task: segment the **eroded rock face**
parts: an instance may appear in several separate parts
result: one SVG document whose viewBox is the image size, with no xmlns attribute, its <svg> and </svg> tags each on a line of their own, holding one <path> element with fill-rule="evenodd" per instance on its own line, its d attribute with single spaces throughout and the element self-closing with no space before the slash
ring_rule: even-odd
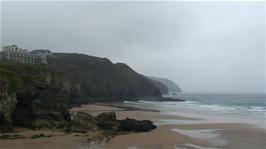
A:
<svg viewBox="0 0 266 149">
<path fill-rule="evenodd" d="M 33 84 L 35 85 L 30 85 L 18 90 L 16 94 L 17 102 L 13 122 L 16 126 L 29 127 L 34 129 L 45 128 L 64 128 L 69 127 L 70 123 L 70 116 L 67 105 L 61 99 L 65 96 L 58 89 L 53 87 L 49 85 L 41 86 L 37 84 Z"/>
<path fill-rule="evenodd" d="M 34 118 L 34 107 L 33 102 L 36 95 L 37 94 L 36 89 L 34 86 L 28 86 L 21 89 L 20 89 L 16 92 L 16 96 L 17 102 L 16 108 L 13 120 L 15 125 L 26 127 L 27 126 L 31 126 L 31 122 Z"/>
<path fill-rule="evenodd" d="M 17 101 L 16 98 L 15 94 L 13 93 L 8 94 L 7 87 L 8 89 L 8 85 L 6 81 L 2 80 L 0 80 L 0 132 L 3 132 L 10 131 L 13 127 L 12 115 L 14 114 L 15 109 Z"/>
</svg>

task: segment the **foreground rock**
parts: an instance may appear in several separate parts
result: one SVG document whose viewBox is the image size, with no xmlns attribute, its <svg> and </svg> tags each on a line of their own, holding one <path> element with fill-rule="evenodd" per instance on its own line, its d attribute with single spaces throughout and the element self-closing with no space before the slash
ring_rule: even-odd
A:
<svg viewBox="0 0 266 149">
<path fill-rule="evenodd" d="M 75 132 L 84 133 L 90 131 L 95 131 L 99 130 L 99 127 L 98 127 L 96 119 L 94 117 L 87 113 L 82 112 L 78 112 L 73 118 L 73 120 L 71 120 L 71 126 L 70 131 Z"/>
<path fill-rule="evenodd" d="M 115 112 L 110 112 L 108 113 L 102 113 L 97 116 L 96 115 L 96 119 L 98 123 L 97 123 L 100 128 L 106 130 L 115 130 L 115 131 L 119 129 L 120 123 L 117 119 L 116 121 L 116 116 Z"/>
<path fill-rule="evenodd" d="M 150 131 L 157 128 L 154 124 L 153 126 L 153 122 L 149 120 L 143 120 L 139 121 L 134 119 L 128 118 L 125 119 L 120 121 L 120 130 L 125 131 L 130 131 L 141 132 L 145 132 Z"/>
<path fill-rule="evenodd" d="M 150 131 L 157 128 L 153 123 L 152 121 L 148 120 L 143 120 L 139 121 L 134 119 L 127 118 L 122 120 L 117 120 L 116 118 L 116 114 L 113 112 L 106 113 L 102 113 L 95 117 L 87 113 L 82 112 L 78 112 L 73 116 L 73 120 L 71 122 L 71 126 L 70 130 L 73 132 L 79 132 L 83 133 L 84 132 L 101 130 L 116 131 L 126 131 L 143 132 Z"/>
</svg>

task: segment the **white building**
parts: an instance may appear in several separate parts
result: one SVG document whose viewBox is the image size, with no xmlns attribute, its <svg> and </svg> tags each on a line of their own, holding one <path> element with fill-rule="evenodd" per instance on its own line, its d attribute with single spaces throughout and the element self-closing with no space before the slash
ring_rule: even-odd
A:
<svg viewBox="0 0 266 149">
<path fill-rule="evenodd" d="M 3 47 L 2 58 L 4 60 L 9 60 L 22 63 L 29 64 L 47 64 L 47 59 L 45 54 L 34 53 L 28 52 L 28 50 L 27 49 L 23 49 L 15 45 L 10 45 Z M 0 55 L 1 57 L 1 53 Z"/>
<path fill-rule="evenodd" d="M 50 50 L 44 49 L 39 49 L 35 50 L 32 50 L 31 53 L 32 54 L 40 57 L 41 58 L 41 62 L 45 64 L 47 64 L 47 56 L 51 56 L 52 54 Z"/>
</svg>

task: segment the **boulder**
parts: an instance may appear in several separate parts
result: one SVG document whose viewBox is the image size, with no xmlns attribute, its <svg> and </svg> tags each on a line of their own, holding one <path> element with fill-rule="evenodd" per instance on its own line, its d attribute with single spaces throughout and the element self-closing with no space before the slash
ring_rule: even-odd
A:
<svg viewBox="0 0 266 149">
<path fill-rule="evenodd" d="M 79 112 L 75 114 L 71 122 L 71 124 L 70 131 L 75 132 L 79 132 L 84 133 L 90 131 L 95 131 L 99 130 L 99 127 L 97 126 L 97 122 L 92 115 L 91 115 L 87 113 L 81 112 Z"/>
<path fill-rule="evenodd" d="M 125 118 L 127 119 L 124 119 L 120 121 L 120 125 L 119 130 L 122 131 L 130 131 L 143 132 L 150 131 L 157 128 L 154 124 L 153 126 L 153 122 L 149 120 L 141 120 L 141 121 L 129 118 Z"/>
<path fill-rule="evenodd" d="M 97 121 L 115 121 L 116 120 L 116 116 L 115 112 L 111 111 L 113 112 L 110 112 L 102 113 L 97 116 L 96 117 Z"/>
<path fill-rule="evenodd" d="M 116 116 L 115 112 L 110 112 L 106 113 L 102 113 L 97 116 L 96 115 L 97 124 L 99 127 L 100 128 L 106 130 L 112 130 L 117 131 L 120 125 L 120 123 L 117 119 L 116 121 Z"/>
<path fill-rule="evenodd" d="M 104 130 L 115 131 L 117 131 L 118 130 L 120 126 L 120 122 L 118 121 L 102 121 L 98 122 L 99 129 L 100 128 Z"/>
</svg>

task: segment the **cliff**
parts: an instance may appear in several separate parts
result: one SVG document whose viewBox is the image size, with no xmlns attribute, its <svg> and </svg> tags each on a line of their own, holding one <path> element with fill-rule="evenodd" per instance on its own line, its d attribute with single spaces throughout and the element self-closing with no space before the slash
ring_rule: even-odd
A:
<svg viewBox="0 0 266 149">
<path fill-rule="evenodd" d="M 58 68 L 62 69 L 63 72 L 72 79 L 75 84 L 70 87 L 78 91 L 78 96 L 77 101 L 97 101 L 102 100 L 106 101 L 111 100 L 124 100 L 124 98 L 132 98 L 142 96 L 161 96 L 159 91 L 152 83 L 152 82 L 145 77 L 137 73 L 125 64 L 120 63 L 114 64 L 106 58 L 101 58 L 79 54 L 65 54 L 59 53 L 54 55 L 54 57 L 48 59 L 49 65 Z"/>
<path fill-rule="evenodd" d="M 159 97 L 161 96 L 160 92 L 149 79 L 137 73 L 125 64 L 114 64 L 106 58 L 101 58 L 79 54 L 74 54 L 58 53 L 53 56 L 48 58 L 48 65 L 29 65 L 6 61 L 0 62 L 0 115 L 1 131 L 4 131 L 12 129 L 13 125 L 34 128 L 46 127 L 50 128 L 54 127 L 59 128 L 67 128 L 70 124 L 70 115 L 67 109 L 74 104 L 98 101 L 130 100 L 134 100 L 134 98 L 144 96 L 152 96 Z"/>
<path fill-rule="evenodd" d="M 182 92 L 181 88 L 173 81 L 165 78 L 155 77 L 148 77 L 152 80 L 154 80 L 163 84 L 168 88 L 169 92 L 173 93 L 178 92 Z"/>
<path fill-rule="evenodd" d="M 150 79 L 156 87 L 157 88 L 160 90 L 161 94 L 166 95 L 170 94 L 169 93 L 167 86 L 166 87 L 163 83 Z"/>
</svg>

